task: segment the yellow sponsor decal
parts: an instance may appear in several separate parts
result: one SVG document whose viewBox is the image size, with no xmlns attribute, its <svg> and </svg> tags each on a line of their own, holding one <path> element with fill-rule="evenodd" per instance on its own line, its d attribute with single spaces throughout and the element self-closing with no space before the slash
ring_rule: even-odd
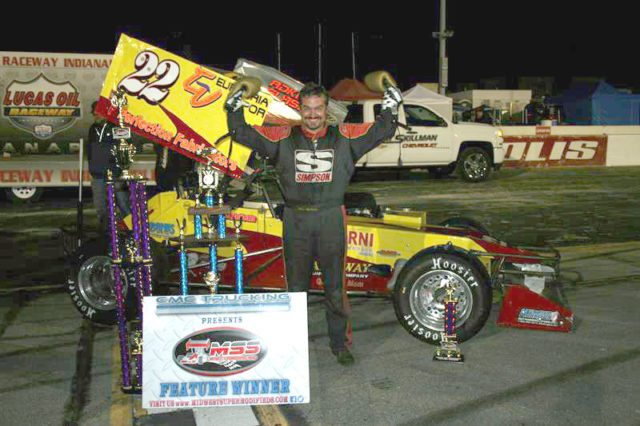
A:
<svg viewBox="0 0 640 426">
<path fill-rule="evenodd" d="M 209 157 L 215 167 L 235 177 L 241 177 L 252 150 L 236 143 L 230 148 L 230 137 L 223 137 L 228 133 L 226 112 L 223 107 L 233 79 L 159 48 L 122 34 L 118 44 L 101 93 L 97 113 L 116 123 L 118 119 L 118 110 L 110 103 L 115 91 L 121 90 L 125 92 L 127 101 L 124 122 L 136 133 L 154 142 L 170 148 L 184 155 L 202 162 L 206 161 L 195 154 L 198 150 L 213 146 L 218 151 Z M 261 90 L 256 96 L 249 100 L 249 106 L 245 108 L 245 117 L 248 124 L 262 125 L 273 97 L 265 90 Z"/>
</svg>

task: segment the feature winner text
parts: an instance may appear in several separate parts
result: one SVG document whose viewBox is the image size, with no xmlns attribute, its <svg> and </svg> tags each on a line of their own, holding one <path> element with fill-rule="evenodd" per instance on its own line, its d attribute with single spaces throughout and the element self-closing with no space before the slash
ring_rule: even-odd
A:
<svg viewBox="0 0 640 426">
<path fill-rule="evenodd" d="M 288 379 L 261 379 L 259 380 L 217 381 L 197 382 L 164 382 L 159 384 L 159 398 L 164 398 L 168 399 L 177 398 L 193 398 L 224 397 L 230 395 L 236 396 L 253 395 L 279 395 L 278 402 L 286 402 L 286 394 L 290 394 L 290 383 Z M 164 407 L 173 406 L 168 401 L 160 399 L 149 402 L 151 407 Z M 227 401 L 227 403 L 233 404 L 233 401 Z"/>
</svg>

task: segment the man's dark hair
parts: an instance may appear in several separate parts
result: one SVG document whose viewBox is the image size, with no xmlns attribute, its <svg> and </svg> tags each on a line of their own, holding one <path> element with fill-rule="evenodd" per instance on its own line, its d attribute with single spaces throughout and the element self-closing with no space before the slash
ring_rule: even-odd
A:
<svg viewBox="0 0 640 426">
<path fill-rule="evenodd" d="M 91 113 L 95 113 L 96 108 L 98 104 L 97 100 L 96 102 L 95 100 L 91 105 Z"/>
<path fill-rule="evenodd" d="M 300 103 L 302 103 L 302 99 L 307 97 L 314 96 L 324 96 L 325 104 L 328 105 L 329 99 L 329 95 L 327 91 L 323 86 L 316 83 L 311 82 L 306 84 L 299 92 L 299 97 Z"/>
</svg>

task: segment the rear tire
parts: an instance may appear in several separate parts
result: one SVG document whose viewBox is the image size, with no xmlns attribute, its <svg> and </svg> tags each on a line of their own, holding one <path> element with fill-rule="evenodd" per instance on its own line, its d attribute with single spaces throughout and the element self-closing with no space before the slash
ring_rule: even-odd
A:
<svg viewBox="0 0 640 426">
<path fill-rule="evenodd" d="M 397 318 L 404 328 L 414 337 L 430 344 L 437 345 L 442 341 L 444 326 L 444 305 L 443 300 L 446 293 L 446 283 L 450 282 L 454 289 L 454 295 L 458 300 L 456 307 L 456 333 L 458 341 L 462 342 L 471 338 L 483 327 L 487 320 L 491 309 L 492 297 L 490 282 L 486 273 L 482 271 L 470 260 L 459 254 L 443 250 L 438 252 L 426 252 L 418 254 L 408 261 L 400 273 L 394 291 L 394 307 Z"/>
</svg>

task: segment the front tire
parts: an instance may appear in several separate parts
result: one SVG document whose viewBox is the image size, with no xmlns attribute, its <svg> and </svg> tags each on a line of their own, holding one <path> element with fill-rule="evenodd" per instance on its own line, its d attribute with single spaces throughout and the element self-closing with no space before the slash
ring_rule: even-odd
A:
<svg viewBox="0 0 640 426">
<path fill-rule="evenodd" d="M 95 323 L 110 325 L 117 323 L 117 307 L 115 293 L 115 283 L 108 247 L 106 240 L 95 240 L 86 243 L 73 254 L 71 265 L 68 272 L 67 289 L 73 304 L 83 317 Z M 125 297 L 125 307 L 127 319 L 132 319 L 135 315 L 135 297 L 134 293 L 135 273 L 134 268 L 125 268 L 121 273 Z"/>
<path fill-rule="evenodd" d="M 421 253 L 409 260 L 400 273 L 394 292 L 394 307 L 397 318 L 404 328 L 414 337 L 422 341 L 435 345 L 439 344 L 443 338 L 444 324 L 444 299 L 446 295 L 446 286 L 449 282 L 454 290 L 454 295 L 458 300 L 456 307 L 456 334 L 459 342 L 470 339 L 485 325 L 490 312 L 492 303 L 490 281 L 486 272 L 473 262 L 458 253 L 451 253 L 443 250 L 439 251 Z"/>
<path fill-rule="evenodd" d="M 492 162 L 489 153 L 480 147 L 467 147 L 461 152 L 458 164 L 458 170 L 461 177 L 463 179 L 470 182 L 478 182 L 487 180 L 490 176 L 492 169 Z"/>
</svg>

